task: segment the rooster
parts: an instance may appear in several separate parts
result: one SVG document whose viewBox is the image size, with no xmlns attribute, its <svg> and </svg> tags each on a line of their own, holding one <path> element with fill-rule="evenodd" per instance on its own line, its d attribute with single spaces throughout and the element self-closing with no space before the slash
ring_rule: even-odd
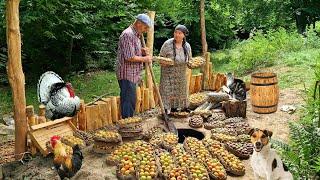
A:
<svg viewBox="0 0 320 180">
<path fill-rule="evenodd" d="M 81 151 L 78 145 L 73 146 L 73 154 L 71 155 L 67 154 L 65 148 L 61 142 L 59 136 L 54 136 L 52 137 L 51 138 L 50 143 L 54 153 L 54 161 L 53 159 L 54 168 L 56 169 L 59 176 L 62 180 L 65 178 L 70 178 L 74 176 L 80 169 L 82 165 L 83 156 Z"/>
<path fill-rule="evenodd" d="M 71 117 L 76 114 L 80 107 L 80 101 L 79 97 L 75 96 L 75 94 L 71 84 L 63 81 L 61 77 L 52 71 L 48 71 L 41 75 L 38 83 L 37 90 L 38 99 L 40 103 L 46 105 L 46 118 L 53 120 L 61 118 L 67 116 Z"/>
</svg>

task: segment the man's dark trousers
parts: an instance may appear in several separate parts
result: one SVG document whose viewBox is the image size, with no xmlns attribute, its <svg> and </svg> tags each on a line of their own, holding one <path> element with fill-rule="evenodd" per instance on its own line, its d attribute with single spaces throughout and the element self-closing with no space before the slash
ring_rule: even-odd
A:
<svg viewBox="0 0 320 180">
<path fill-rule="evenodd" d="M 136 84 L 128 80 L 118 80 L 118 81 L 120 88 L 120 96 L 121 108 L 121 112 L 122 118 L 132 117 L 134 115 L 136 100 Z"/>
</svg>

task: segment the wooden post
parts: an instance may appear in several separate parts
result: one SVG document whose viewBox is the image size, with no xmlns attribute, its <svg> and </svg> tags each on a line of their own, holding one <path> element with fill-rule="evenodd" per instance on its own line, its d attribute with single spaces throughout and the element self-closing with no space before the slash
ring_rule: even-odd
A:
<svg viewBox="0 0 320 180">
<path fill-rule="evenodd" d="M 151 57 L 153 54 L 154 35 L 154 26 L 152 25 L 149 29 L 147 33 L 147 40 L 146 47 L 149 48 Z M 154 88 L 153 87 L 153 82 L 152 82 L 150 70 L 148 66 L 146 66 L 145 76 L 146 78 L 146 87 L 150 89 Z M 148 15 L 153 22 L 154 22 L 155 16 L 155 11 L 148 11 Z"/>
<path fill-rule="evenodd" d="M 86 121 L 86 110 L 84 100 L 80 100 L 80 106 L 79 111 L 77 115 L 78 117 L 79 129 L 83 131 L 86 131 L 86 126 L 87 128 Z"/>
<path fill-rule="evenodd" d="M 122 112 L 121 107 L 120 96 L 115 97 L 117 98 L 117 102 L 118 114 L 118 120 L 121 119 L 122 119 L 121 112 Z"/>
<path fill-rule="evenodd" d="M 39 104 L 39 109 L 38 120 L 38 124 L 43 123 L 47 122 L 46 121 L 45 114 L 45 106 L 41 104 L 40 106 Z"/>
<path fill-rule="evenodd" d="M 208 79 L 208 90 L 213 90 L 211 89 L 212 85 L 212 80 L 213 82 L 212 76 L 213 72 L 212 71 L 212 62 L 209 62 L 209 66 Z"/>
<path fill-rule="evenodd" d="M 202 54 L 205 58 L 206 55 L 207 50 L 208 52 L 208 47 L 206 39 L 205 19 L 205 0 L 200 0 L 200 22 L 201 36 L 202 50 Z M 201 73 L 203 73 L 202 85 L 201 88 L 204 89 L 205 89 L 205 82 L 207 78 L 206 68 L 207 64 L 207 61 L 205 65 L 201 67 Z"/>
<path fill-rule="evenodd" d="M 222 102 L 222 106 L 225 112 L 227 118 L 228 117 L 241 117 L 246 118 L 246 112 L 247 102 L 245 101 L 238 101 L 228 100 L 230 101 L 226 101 Z"/>
<path fill-rule="evenodd" d="M 29 127 L 35 125 L 36 125 L 36 116 L 34 114 L 34 107 L 31 105 L 30 105 L 26 107 L 26 111 L 27 119 L 29 126 Z M 30 136 L 28 142 L 29 143 L 32 156 L 36 155 L 37 151 L 36 147 L 30 140 Z"/>
<path fill-rule="evenodd" d="M 203 83 L 202 88 L 202 89 L 207 90 L 209 89 L 208 82 L 210 71 L 210 64 L 209 66 L 210 60 L 210 54 L 211 53 L 207 52 L 205 54 L 205 61 L 206 61 L 205 63 L 203 76 L 202 85 Z"/>
<path fill-rule="evenodd" d="M 143 111 L 145 111 L 149 109 L 149 90 L 150 89 L 146 88 L 144 90 L 144 98 L 143 107 Z"/>
<path fill-rule="evenodd" d="M 111 105 L 112 106 L 111 102 L 111 98 L 104 98 L 102 99 L 107 105 L 106 109 L 107 111 L 107 125 L 111 125 L 113 124 L 112 119 L 112 109 Z"/>
<path fill-rule="evenodd" d="M 111 105 L 112 115 L 112 119 L 113 123 L 117 123 L 118 119 L 118 110 L 117 97 L 115 96 L 113 97 L 111 97 Z"/>
<path fill-rule="evenodd" d="M 201 91 L 202 79 L 203 75 L 204 74 L 200 73 L 199 74 L 195 76 L 195 80 L 194 93 L 200 92 Z"/>
<path fill-rule="evenodd" d="M 97 103 L 99 107 L 99 114 L 100 118 L 99 116 L 100 121 L 99 124 L 99 128 L 102 127 L 106 126 L 108 123 L 108 109 L 107 111 L 108 106 L 106 102 L 102 101 L 98 101 Z"/>
<path fill-rule="evenodd" d="M 26 109 L 25 86 L 25 78 L 22 67 L 21 56 L 21 39 L 19 21 L 19 6 L 20 0 L 6 0 L 6 26 L 8 54 L 8 58 L 7 69 L 9 82 L 12 89 L 13 101 L 14 109 L 15 131 L 15 149 L 16 159 L 21 159 L 22 155 L 26 150 L 27 140 L 27 130 Z"/>
<path fill-rule="evenodd" d="M 86 106 L 86 113 L 87 127 L 87 131 L 89 131 L 94 130 L 98 128 L 99 111 L 99 106 L 95 105 L 89 105 L 91 106 Z"/>
<path fill-rule="evenodd" d="M 195 86 L 196 76 L 195 75 L 191 75 L 190 83 L 189 90 L 190 95 L 191 94 L 195 93 Z"/>
</svg>

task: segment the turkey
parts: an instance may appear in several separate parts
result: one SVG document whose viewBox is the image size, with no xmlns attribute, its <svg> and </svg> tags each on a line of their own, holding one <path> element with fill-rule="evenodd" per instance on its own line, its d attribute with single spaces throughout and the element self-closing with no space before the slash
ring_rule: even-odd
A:
<svg viewBox="0 0 320 180">
<path fill-rule="evenodd" d="M 46 106 L 46 118 L 53 120 L 68 116 L 71 117 L 75 115 L 79 109 L 80 105 L 80 101 L 79 97 L 75 96 L 75 94 L 71 84 L 63 81 L 61 77 L 52 71 L 48 71 L 41 75 L 38 83 L 37 88 L 38 101 Z"/>
<path fill-rule="evenodd" d="M 228 73 L 226 74 L 227 80 L 227 86 L 225 86 L 223 87 L 223 91 L 227 92 L 231 97 L 231 98 L 236 99 L 240 101 L 242 101 L 246 100 L 246 87 L 244 82 L 240 79 L 234 78 L 233 74 L 232 73 Z"/>
</svg>

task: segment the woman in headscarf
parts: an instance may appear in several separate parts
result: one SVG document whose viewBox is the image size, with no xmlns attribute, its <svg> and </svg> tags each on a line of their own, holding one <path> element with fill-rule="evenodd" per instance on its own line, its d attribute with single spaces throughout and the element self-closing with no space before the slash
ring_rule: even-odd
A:
<svg viewBox="0 0 320 180">
<path fill-rule="evenodd" d="M 160 52 L 160 56 L 169 58 L 174 61 L 174 65 L 168 65 L 160 62 L 161 68 L 160 89 L 160 93 L 163 101 L 164 107 L 169 115 L 172 109 L 172 111 L 178 110 L 179 111 L 187 108 L 189 104 L 188 100 L 188 96 L 186 75 L 186 71 L 188 64 L 192 57 L 191 48 L 190 44 L 186 41 L 186 37 L 189 33 L 187 28 L 183 25 L 177 25 L 174 32 L 174 37 L 165 41 L 161 48 Z"/>
</svg>

